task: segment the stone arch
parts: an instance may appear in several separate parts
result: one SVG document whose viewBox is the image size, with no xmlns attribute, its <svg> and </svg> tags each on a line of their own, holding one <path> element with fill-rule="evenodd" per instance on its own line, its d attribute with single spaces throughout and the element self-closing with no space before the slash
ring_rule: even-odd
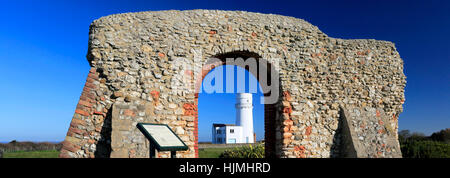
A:
<svg viewBox="0 0 450 178">
<path fill-rule="evenodd" d="M 90 27 L 87 59 L 91 67 L 61 150 L 60 157 L 86 158 L 91 157 L 147 157 L 148 144 L 135 126 L 136 122 L 147 122 L 166 123 L 176 130 L 189 147 L 188 151 L 180 153 L 178 157 L 196 157 L 198 148 L 196 141 L 198 135 L 194 129 L 196 112 L 195 92 L 173 93 L 169 81 L 178 79 L 171 69 L 171 65 L 177 57 L 183 57 L 195 65 L 199 65 L 206 60 L 201 56 L 199 61 L 194 60 L 198 49 L 202 56 L 245 55 L 253 55 L 257 54 L 270 62 L 279 74 L 280 86 L 279 96 L 273 106 L 265 107 L 266 112 L 275 113 L 275 151 L 276 157 L 300 158 L 309 157 L 328 157 L 339 156 L 338 150 L 342 145 L 333 145 L 335 139 L 343 138 L 339 128 L 339 123 L 353 123 L 352 117 L 340 117 L 346 113 L 351 116 L 353 112 L 339 112 L 340 109 L 359 108 L 369 112 L 362 114 L 360 127 L 368 126 L 364 123 L 374 123 L 376 127 L 366 130 L 356 130 L 360 134 L 370 136 L 361 140 L 354 131 L 358 128 L 348 127 L 348 143 L 355 142 L 358 147 L 357 153 L 367 152 L 367 154 L 354 154 L 369 157 L 395 157 L 399 155 L 398 143 L 395 139 L 398 126 L 398 118 L 405 100 L 404 91 L 406 80 L 403 70 L 403 61 L 392 42 L 360 39 L 354 40 L 338 39 L 327 36 L 315 26 L 301 19 L 278 15 L 236 11 L 204 10 L 193 10 L 181 11 L 172 10 L 168 11 L 152 11 L 111 15 L 95 20 Z M 348 122 L 340 122 L 342 118 L 348 119 Z M 376 146 L 366 146 L 376 142 Z M 390 142 L 385 138 L 393 138 Z"/>
<path fill-rule="evenodd" d="M 250 66 L 246 65 L 242 65 L 242 63 L 237 63 L 230 64 L 241 67 L 248 71 L 258 80 L 263 91 L 264 96 L 268 96 L 272 94 L 271 92 L 278 92 L 282 91 L 282 88 L 278 81 L 271 81 L 274 79 L 279 80 L 279 73 L 271 63 L 264 59 L 258 54 L 254 52 L 246 51 L 233 51 L 231 52 L 221 53 L 211 56 L 210 59 L 219 59 L 217 60 L 208 60 L 202 68 L 201 72 L 200 72 L 196 82 L 195 97 L 194 105 L 198 106 L 198 102 L 200 86 L 203 82 L 204 77 L 213 69 L 222 65 L 228 65 L 226 59 L 229 58 L 233 59 L 242 58 L 244 62 L 250 58 L 254 59 L 258 64 L 255 70 L 249 70 Z M 282 100 L 279 100 L 275 103 L 264 103 L 264 126 L 265 134 L 264 138 L 265 142 L 265 152 L 266 158 L 272 158 L 277 156 L 276 153 L 277 145 L 280 146 L 283 142 L 281 138 L 276 139 L 276 134 L 277 130 L 276 126 L 282 123 L 277 119 L 277 115 L 281 115 L 276 108 L 277 106 L 281 105 Z M 198 111 L 195 114 L 195 136 L 196 138 L 195 145 L 198 145 Z M 272 91 L 267 87 L 269 87 L 276 83 L 276 91 Z M 196 158 L 198 156 L 198 147 L 195 147 Z M 261 77 L 260 72 L 265 72 L 266 74 Z M 263 76 L 267 76 L 267 79 L 262 79 Z M 272 75 L 275 75 L 275 77 L 271 78 Z M 261 65 L 258 63 L 261 62 Z"/>
</svg>

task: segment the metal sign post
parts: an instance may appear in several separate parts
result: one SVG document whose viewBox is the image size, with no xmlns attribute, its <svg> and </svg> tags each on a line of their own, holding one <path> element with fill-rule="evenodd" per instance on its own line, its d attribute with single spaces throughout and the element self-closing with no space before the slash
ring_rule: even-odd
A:
<svg viewBox="0 0 450 178">
<path fill-rule="evenodd" d="M 172 130 L 168 125 L 164 124 L 139 123 L 138 122 L 137 127 L 144 135 L 148 139 L 150 143 L 149 150 L 150 154 L 150 158 L 156 158 L 156 150 L 161 151 L 170 151 L 171 155 L 171 158 L 176 158 L 176 151 L 183 151 L 188 150 L 187 146 Z"/>
<path fill-rule="evenodd" d="M 152 158 L 156 158 L 156 149 L 154 145 L 155 143 L 154 144 L 151 140 L 150 143 L 150 147 L 149 145 L 150 150 L 150 152 L 149 150 L 150 156 L 148 157 Z"/>
</svg>

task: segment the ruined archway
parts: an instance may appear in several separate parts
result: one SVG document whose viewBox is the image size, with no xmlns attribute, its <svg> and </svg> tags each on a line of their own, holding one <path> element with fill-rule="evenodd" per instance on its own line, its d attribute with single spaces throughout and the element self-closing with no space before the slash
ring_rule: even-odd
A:
<svg viewBox="0 0 450 178">
<path fill-rule="evenodd" d="M 152 11 L 111 15 L 95 20 L 90 27 L 87 59 L 91 67 L 61 150 L 60 157 L 88 158 L 93 157 L 148 157 L 149 143 L 136 127 L 137 122 L 162 123 L 169 125 L 188 146 L 190 150 L 177 154 L 178 157 L 189 158 L 198 156 L 198 149 L 196 124 L 198 95 L 193 91 L 179 90 L 184 79 L 189 78 L 195 83 L 204 77 L 201 67 L 212 57 L 217 57 L 219 66 L 225 57 L 252 57 L 265 59 L 270 65 L 270 76 L 276 72 L 279 80 L 278 91 L 273 103 L 265 106 L 266 117 L 275 117 L 267 120 L 274 123 L 266 124 L 266 140 L 276 140 L 267 147 L 268 157 L 298 158 L 311 157 L 401 157 L 397 136 L 398 117 L 402 110 L 406 80 L 403 70 L 403 61 L 392 42 L 360 39 L 356 40 L 339 39 L 327 36 L 315 26 L 301 19 L 286 16 L 238 11 L 202 10 L 172 11 Z M 184 60 L 192 69 L 183 69 L 178 64 Z M 159 157 L 168 157 L 167 153 L 160 153 Z M 276 132 L 271 134 L 267 130 Z"/>
<path fill-rule="evenodd" d="M 277 104 L 279 106 L 282 101 L 278 99 L 279 93 L 282 89 L 279 84 L 279 74 L 273 65 L 256 53 L 248 51 L 232 51 L 234 52 L 221 53 L 213 56 L 206 62 L 201 71 L 200 76 L 196 82 L 196 87 L 195 104 L 198 105 L 199 91 L 199 86 L 201 86 L 206 75 L 215 68 L 224 65 L 233 65 L 241 67 L 248 71 L 256 78 L 263 91 L 264 96 L 269 96 L 273 94 L 272 92 L 277 92 L 276 97 L 278 101 L 272 102 L 264 102 L 264 123 L 265 157 L 270 158 L 277 157 L 276 153 L 277 145 L 282 145 L 282 140 L 276 138 L 276 131 L 284 128 L 277 128 L 277 125 L 281 125 L 280 121 L 276 119 L 278 114 L 280 116 L 279 110 L 276 109 Z M 195 117 L 196 140 L 195 144 L 198 145 L 198 111 Z M 198 148 L 196 148 L 196 157 L 198 157 Z M 278 81 L 271 81 L 276 80 Z"/>
</svg>

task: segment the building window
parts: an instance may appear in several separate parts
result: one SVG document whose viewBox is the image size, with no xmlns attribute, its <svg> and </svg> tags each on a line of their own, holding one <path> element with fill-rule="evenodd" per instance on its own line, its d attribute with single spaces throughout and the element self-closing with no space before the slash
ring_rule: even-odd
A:
<svg viewBox="0 0 450 178">
<path fill-rule="evenodd" d="M 221 130 L 217 130 L 217 134 L 221 134 L 221 131 L 220 133 Z"/>
<path fill-rule="evenodd" d="M 230 129 L 230 133 L 234 133 L 234 129 Z"/>
</svg>

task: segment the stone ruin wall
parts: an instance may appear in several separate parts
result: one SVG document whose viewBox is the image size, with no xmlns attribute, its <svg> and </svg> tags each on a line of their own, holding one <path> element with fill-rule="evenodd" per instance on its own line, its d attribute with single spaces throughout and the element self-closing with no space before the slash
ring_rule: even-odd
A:
<svg viewBox="0 0 450 178">
<path fill-rule="evenodd" d="M 348 108 L 341 108 L 341 123 L 340 135 L 342 140 L 341 145 L 342 145 L 340 157 L 377 158 L 401 158 L 401 151 L 397 136 L 397 130 L 392 127 L 390 123 L 389 118 L 383 110 L 384 109 L 369 107 L 350 107 Z"/>
<path fill-rule="evenodd" d="M 255 53 L 271 62 L 276 63 L 271 59 L 280 59 L 277 70 L 280 76 L 280 98 L 277 104 L 271 105 L 269 112 L 273 112 L 275 123 L 274 137 L 276 141 L 275 153 L 277 157 L 299 158 L 310 157 L 340 157 L 344 155 L 342 151 L 342 108 L 377 108 L 383 111 L 387 124 L 392 129 L 393 137 L 397 137 L 398 117 L 402 110 L 406 80 L 403 70 L 403 63 L 393 43 L 384 41 L 370 40 L 348 40 L 332 38 L 323 33 L 316 27 L 300 19 L 278 15 L 233 11 L 200 10 L 178 11 L 162 11 L 119 14 L 103 17 L 93 22 L 90 27 L 88 52 L 87 57 L 91 68 L 61 151 L 60 157 L 90 158 L 97 157 L 148 157 L 148 142 L 135 126 L 139 122 L 152 122 L 168 124 L 182 139 L 189 147 L 188 151 L 178 153 L 177 157 L 198 157 L 198 94 L 186 92 L 171 93 L 172 89 L 171 82 L 181 80 L 172 67 L 177 57 L 193 60 L 195 54 L 201 52 L 202 62 L 215 55 L 239 51 Z M 193 77 L 193 71 L 186 70 L 184 76 Z M 169 153 L 161 153 L 159 157 L 168 157 Z M 383 157 L 382 153 L 367 157 Z"/>
</svg>

